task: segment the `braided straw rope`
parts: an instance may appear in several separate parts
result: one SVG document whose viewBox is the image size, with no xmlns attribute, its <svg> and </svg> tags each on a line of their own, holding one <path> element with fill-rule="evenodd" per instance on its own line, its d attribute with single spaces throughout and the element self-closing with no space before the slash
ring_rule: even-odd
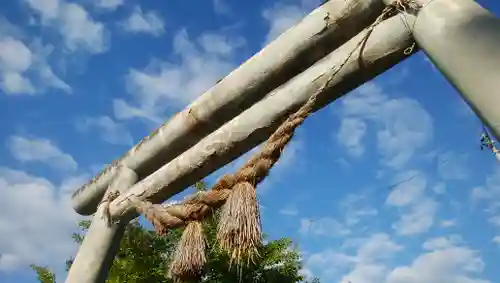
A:
<svg viewBox="0 0 500 283">
<path fill-rule="evenodd" d="M 238 171 L 232 174 L 227 174 L 221 177 L 213 187 L 208 191 L 197 192 L 180 203 L 171 205 L 152 204 L 147 202 L 136 201 L 134 204 L 138 212 L 145 215 L 146 218 L 152 222 L 154 226 L 160 234 L 164 234 L 168 229 L 186 225 L 190 221 L 201 220 L 208 216 L 216 209 L 222 206 L 229 197 L 234 186 L 241 183 L 249 183 L 255 187 L 258 184 L 267 176 L 270 170 L 280 158 L 282 152 L 293 136 L 296 128 L 301 125 L 304 121 L 312 112 L 317 96 L 326 88 L 333 78 L 358 48 L 364 43 L 375 26 L 385 19 L 393 15 L 399 11 L 405 11 L 409 8 L 417 10 L 420 6 L 414 0 L 396 0 L 393 5 L 388 5 L 377 19 L 366 31 L 367 36 L 365 36 L 334 73 L 330 77 L 319 90 L 315 92 L 303 106 L 299 110 L 288 117 L 283 123 L 267 140 L 260 152 L 251 157 Z"/>
<path fill-rule="evenodd" d="M 330 76 L 323 86 L 312 95 L 307 102 L 294 113 L 290 115 L 268 139 L 259 152 L 253 156 L 235 173 L 222 176 L 210 190 L 199 192 L 187 198 L 179 204 L 169 205 L 153 204 L 142 201 L 135 201 L 134 205 L 138 213 L 143 214 L 153 225 L 158 234 L 166 234 L 168 230 L 176 227 L 187 226 L 175 254 L 169 272 L 171 276 L 179 280 L 200 277 L 205 261 L 205 240 L 202 229 L 201 221 L 212 214 L 216 210 L 222 207 L 221 216 L 217 233 L 217 239 L 221 247 L 229 253 L 231 260 L 240 263 L 244 259 L 251 261 L 258 253 L 262 240 L 260 216 L 256 193 L 256 186 L 264 180 L 281 156 L 282 152 L 293 136 L 296 130 L 313 111 L 317 96 L 321 94 L 341 68 L 346 64 L 355 51 L 364 45 L 373 30 L 380 22 L 400 12 L 405 13 L 409 10 L 418 10 L 422 7 L 414 0 L 397 0 L 392 4 L 387 6 L 371 26 L 367 28 L 365 36 L 348 55 L 344 62 Z"/>
</svg>

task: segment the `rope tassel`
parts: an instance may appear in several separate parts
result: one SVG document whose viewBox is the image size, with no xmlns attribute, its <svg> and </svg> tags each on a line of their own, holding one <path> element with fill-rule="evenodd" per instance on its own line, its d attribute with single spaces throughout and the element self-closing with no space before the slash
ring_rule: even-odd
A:
<svg viewBox="0 0 500 283">
<path fill-rule="evenodd" d="M 200 279 L 206 260 L 205 250 L 206 246 L 206 242 L 201 222 L 197 221 L 191 221 L 186 227 L 178 244 L 168 271 L 168 275 L 176 281 L 182 282 Z"/>
<path fill-rule="evenodd" d="M 259 249 L 262 245 L 262 233 L 259 206 L 257 199 L 256 190 L 254 186 L 247 182 L 241 182 L 234 186 L 231 194 L 222 208 L 221 214 L 217 231 L 217 239 L 220 247 L 228 253 L 230 257 L 230 265 L 234 262 L 241 264 L 246 258 L 247 264 L 254 261 L 259 254 Z"/>
</svg>

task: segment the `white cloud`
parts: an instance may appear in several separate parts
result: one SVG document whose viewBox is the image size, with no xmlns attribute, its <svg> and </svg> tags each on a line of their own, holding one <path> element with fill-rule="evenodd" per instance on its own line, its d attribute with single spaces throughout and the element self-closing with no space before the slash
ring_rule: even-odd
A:
<svg viewBox="0 0 500 283">
<path fill-rule="evenodd" d="M 363 121 L 371 121 L 376 127 L 377 147 L 382 156 L 381 163 L 384 165 L 394 169 L 401 169 L 408 164 L 418 151 L 427 145 L 432 138 L 433 130 L 433 122 L 431 117 L 427 111 L 415 100 L 407 98 L 389 98 L 375 83 L 366 83 L 349 96 L 341 98 L 341 107 L 339 113 L 342 119 L 359 119 Z"/>
<path fill-rule="evenodd" d="M 263 18 L 268 22 L 269 26 L 269 31 L 265 38 L 264 46 L 276 38 L 295 24 L 308 13 L 310 12 L 319 5 L 321 1 L 317 0 L 303 0 L 298 3 L 292 4 L 289 2 L 280 2 L 276 3 L 271 7 L 264 10 L 262 14 Z"/>
<path fill-rule="evenodd" d="M 485 185 L 480 187 L 475 187 L 471 192 L 471 198 L 474 204 L 481 202 L 480 206 L 483 212 L 487 213 L 488 223 L 491 224 L 497 231 L 500 226 L 500 170 L 498 167 L 494 167 L 493 172 L 487 176 Z M 491 240 L 495 243 L 500 245 L 500 236 L 497 235 Z"/>
<path fill-rule="evenodd" d="M 464 245 L 466 241 L 459 235 L 451 235 L 429 239 L 422 245 L 425 252 L 416 256 L 409 266 L 394 266 L 395 256 L 400 254 L 405 248 L 399 244 L 395 243 L 387 234 L 379 233 L 365 238 L 348 239 L 340 250 L 329 248 L 317 253 L 311 254 L 305 261 L 305 268 L 310 275 L 320 276 L 322 281 L 328 282 L 357 283 L 370 283 L 374 282 L 391 283 L 413 283 L 422 282 L 439 283 L 443 282 L 460 283 L 491 283 L 478 277 L 484 269 L 484 263 L 478 251 L 473 250 Z M 340 252 L 347 247 L 354 248 L 354 253 Z"/>
<path fill-rule="evenodd" d="M 381 233 L 371 235 L 357 250 L 357 255 L 360 259 L 360 261 L 366 261 L 366 262 L 378 259 L 383 259 L 391 256 L 395 253 L 401 251 L 403 247 L 395 243 L 390 239 L 389 235 Z"/>
<path fill-rule="evenodd" d="M 76 223 L 79 218 L 70 205 L 71 192 L 67 189 L 61 189 L 69 183 L 81 185 L 74 180 L 86 180 L 89 176 L 84 178 L 80 176 L 65 180 L 60 187 L 54 185 L 45 179 L 30 175 L 21 171 L 17 171 L 0 166 L 0 250 L 3 254 L 0 258 L 0 271 L 13 271 L 31 264 L 47 265 L 54 270 L 63 270 L 65 260 L 74 254 L 76 246 L 71 239 L 71 233 L 76 230 Z"/>
<path fill-rule="evenodd" d="M 82 6 L 72 3 L 64 4 L 60 17 L 61 23 L 60 30 L 64 37 L 67 48 L 71 51 L 75 51 L 79 49 L 83 49 L 91 53 L 103 53 L 107 48 L 105 40 L 105 33 L 104 24 L 94 21 L 88 13 Z"/>
<path fill-rule="evenodd" d="M 353 229 L 356 225 L 360 224 L 362 220 L 369 221 L 375 216 L 378 215 L 378 210 L 372 207 L 371 206 L 369 195 L 365 192 L 354 194 L 349 194 L 345 197 L 339 201 L 338 205 L 340 210 L 345 215 L 344 217 L 345 225 Z"/>
<path fill-rule="evenodd" d="M 79 4 L 69 3 L 64 0 L 26 0 L 30 8 L 40 15 L 42 25 L 50 26 L 56 29 L 63 38 L 66 48 L 70 51 L 84 50 L 91 53 L 101 53 L 106 51 L 108 47 L 106 40 L 106 30 L 103 24 L 93 20 L 85 8 Z"/>
<path fill-rule="evenodd" d="M 441 221 L 440 226 L 443 228 L 448 228 L 457 226 L 457 221 L 454 219 L 450 220 L 445 220 Z"/>
<path fill-rule="evenodd" d="M 474 187 L 471 191 L 471 197 L 473 201 L 477 201 L 482 199 L 486 199 L 490 197 L 490 194 L 486 188 L 482 187 Z"/>
<path fill-rule="evenodd" d="M 10 72 L 4 72 L 3 74 L 2 89 L 7 93 L 16 94 L 23 93 L 28 94 L 32 94 L 36 92 L 30 80 L 24 77 L 20 73 Z"/>
<path fill-rule="evenodd" d="M 84 174 L 70 176 L 64 179 L 59 186 L 59 190 L 61 194 L 73 194 L 75 191 L 77 189 L 82 185 L 88 182 L 90 178 L 92 178 L 93 177 L 89 174 L 86 173 Z"/>
<path fill-rule="evenodd" d="M 189 40 L 186 30 L 182 30 L 173 37 L 173 49 L 174 55 L 179 55 L 181 60 L 179 64 L 154 60 L 143 70 L 131 69 L 126 78 L 129 93 L 135 98 L 132 104 L 122 100 L 115 101 L 115 114 L 117 118 L 128 119 L 135 117 L 144 118 L 154 122 L 166 120 L 162 116 L 166 109 L 177 109 L 186 105 L 205 91 L 235 67 L 230 58 L 235 54 L 235 50 L 244 44 L 243 38 L 229 38 L 223 35 L 207 33 L 197 39 L 199 47 L 193 42 Z"/>
<path fill-rule="evenodd" d="M 499 245 L 500 247 L 500 236 L 496 236 L 492 239 L 492 243 L 493 242 Z"/>
<path fill-rule="evenodd" d="M 293 5 L 285 5 L 278 2 L 276 5 L 268 9 L 264 10 L 262 15 L 268 22 L 270 26 L 269 31 L 265 39 L 264 45 L 267 44 L 278 37 L 284 32 L 290 28 L 302 18 L 306 15 L 306 11 L 299 6 Z"/>
<path fill-rule="evenodd" d="M 54 50 L 54 46 L 50 44 L 44 45 L 40 39 L 36 39 L 31 42 L 30 47 L 34 55 L 34 63 L 33 67 L 37 74 L 35 75 L 38 77 L 36 87 L 38 92 L 43 92 L 48 87 L 58 89 L 66 93 L 71 93 L 72 91 L 71 87 L 65 82 L 56 75 L 47 61 Z"/>
<path fill-rule="evenodd" d="M 387 277 L 386 283 L 418 283 L 416 282 L 437 283 L 447 282 L 454 283 L 487 283 L 491 281 L 473 277 L 475 273 L 481 273 L 484 267 L 484 263 L 477 251 L 461 246 L 452 246 L 448 245 L 421 255 L 414 260 L 411 265 L 398 267 L 391 271 Z"/>
<path fill-rule="evenodd" d="M 113 102 L 113 108 L 114 116 L 119 120 L 126 120 L 136 118 L 140 118 L 146 121 L 151 122 L 156 125 L 160 125 L 164 123 L 165 120 L 162 116 L 161 118 L 159 113 L 152 113 L 147 108 L 136 107 L 132 106 L 124 100 L 120 99 L 114 99 Z M 140 97 L 139 100 L 143 100 Z"/>
<path fill-rule="evenodd" d="M 88 132 L 92 130 L 96 130 L 99 134 L 103 140 L 111 144 L 118 145 L 132 145 L 133 141 L 132 137 L 125 125 L 116 122 L 108 116 L 101 116 L 97 117 L 88 117 L 84 118 L 77 123 L 77 127 L 80 131 L 84 132 Z"/>
<path fill-rule="evenodd" d="M 337 220 L 329 217 L 324 217 L 320 218 L 313 219 L 301 218 L 299 232 L 304 235 L 327 236 L 332 236 L 336 237 L 349 235 L 351 233 L 350 229 L 343 224 Z"/>
<path fill-rule="evenodd" d="M 46 65 L 40 65 L 38 69 L 41 83 L 43 88 L 44 85 L 51 86 L 51 87 L 59 89 L 67 93 L 71 93 L 72 91 L 71 87 L 63 81 L 58 77 L 57 77 L 49 66 L 45 64 Z"/>
<path fill-rule="evenodd" d="M 51 51 L 51 46 L 43 46 L 39 39 L 33 40 L 29 46 L 16 37 L 18 34 L 10 32 L 6 28 L 4 33 L 0 32 L 0 78 L 2 90 L 8 94 L 32 94 L 44 92 L 46 87 L 50 87 L 62 90 L 67 93 L 71 93 L 71 88 L 67 84 L 54 74 L 53 70 L 46 61 Z M 0 25 L 9 25 L 10 23 L 3 21 Z"/>
<path fill-rule="evenodd" d="M 488 190 L 491 194 L 496 196 L 500 195 L 500 167 L 495 167 L 493 171 L 487 178 L 486 182 L 486 186 Z"/>
<path fill-rule="evenodd" d="M 462 236 L 458 235 L 451 235 L 447 237 L 443 237 L 445 236 L 430 239 L 425 242 L 424 243 L 422 247 L 426 250 L 434 250 L 450 248 L 454 246 L 463 242 Z"/>
<path fill-rule="evenodd" d="M 482 210 L 492 216 L 496 215 L 500 213 L 500 170 L 498 167 L 494 167 L 493 171 L 487 175 L 486 181 L 484 185 L 475 187 L 471 191 L 471 201 L 475 204 L 481 202 L 481 206 Z"/>
<path fill-rule="evenodd" d="M 314 274 L 316 276 L 320 276 L 323 280 L 332 278 L 340 272 L 344 268 L 348 267 L 355 264 L 359 261 L 356 256 L 344 254 L 329 248 L 324 250 L 320 252 L 311 254 L 305 261 L 305 268 L 310 274 Z"/>
<path fill-rule="evenodd" d="M 235 48 L 237 48 L 244 44 L 243 38 L 238 38 L 233 40 L 229 40 L 224 36 L 220 34 L 205 33 L 200 35 L 198 39 L 199 43 L 207 53 L 216 55 L 225 56 L 230 56 L 234 52 Z"/>
<path fill-rule="evenodd" d="M 14 72 L 24 72 L 29 68 L 32 63 L 32 53 L 30 49 L 20 41 L 15 39 L 11 37 L 6 37 L 8 38 L 3 38 L 0 42 L 0 65 L 2 69 L 6 69 L 10 70 Z"/>
<path fill-rule="evenodd" d="M 416 175 L 420 172 L 416 171 L 408 171 L 403 174 L 401 174 L 396 178 L 403 181 L 400 183 L 391 191 L 386 200 L 386 204 L 393 206 L 400 207 L 407 206 L 412 204 L 423 196 L 427 183 L 425 177 L 421 175 Z"/>
<path fill-rule="evenodd" d="M 395 223 L 392 226 L 396 231 L 399 235 L 407 235 L 420 234 L 428 231 L 434 223 L 434 218 L 437 211 L 438 206 L 437 202 L 431 199 L 427 198 L 423 198 L 420 202 L 416 204 L 411 207 L 409 212 L 400 216 L 400 219 Z"/>
<path fill-rule="evenodd" d="M 94 3 L 96 7 L 108 10 L 114 10 L 120 6 L 124 4 L 124 0 L 94 0 Z"/>
<path fill-rule="evenodd" d="M 411 159 L 418 149 L 422 148 L 430 139 L 432 135 L 432 117 L 422 108 L 418 102 L 412 99 L 402 98 L 400 99 L 394 99 L 387 102 L 384 107 L 384 111 L 380 113 L 384 117 L 380 117 L 382 126 L 377 135 L 379 149 L 385 157 L 385 163 L 389 166 L 395 168 L 400 168 L 406 164 Z"/>
<path fill-rule="evenodd" d="M 362 144 L 362 140 L 366 132 L 367 127 L 365 122 L 359 119 L 347 118 L 343 118 L 341 121 L 340 129 L 337 135 L 337 139 L 340 144 L 346 147 L 348 151 L 351 155 L 356 157 L 362 155 L 364 151 L 364 147 Z"/>
<path fill-rule="evenodd" d="M 459 154 L 451 152 L 447 152 L 442 154 L 438 157 L 438 171 L 441 177 L 445 180 L 463 180 L 467 179 L 469 175 L 467 166 L 468 162 L 468 158 L 467 154 Z"/>
<path fill-rule="evenodd" d="M 22 162 L 39 162 L 44 163 L 56 169 L 67 170 L 75 170 L 79 167 L 71 155 L 63 152 L 54 144 L 50 140 L 38 138 L 29 138 L 18 136 L 11 136 L 8 141 L 8 147 L 13 157 Z"/>
<path fill-rule="evenodd" d="M 24 72 L 28 70 L 32 64 L 33 59 L 33 55 L 30 49 L 22 42 L 12 37 L 4 37 L 0 33 L 0 64 L 1 84 L 3 91 L 9 94 L 15 94 L 22 93 L 33 94 L 35 90 L 30 80 L 24 76 Z"/>
<path fill-rule="evenodd" d="M 352 282 L 368 283 L 371 282 L 381 282 L 388 268 L 385 262 L 390 259 L 396 254 L 403 250 L 402 246 L 392 241 L 388 235 L 383 233 L 377 233 L 365 238 L 350 239 L 356 249 L 355 255 L 343 253 L 329 249 L 311 255 L 305 262 L 305 267 L 316 275 L 320 275 L 325 282 L 330 282 L 339 281 L 343 283 Z M 351 270 L 346 274 L 340 280 L 333 279 L 338 277 L 343 270 Z"/>
<path fill-rule="evenodd" d="M 371 201 L 367 192 L 360 192 L 362 193 L 349 194 L 332 205 L 341 211 L 341 216 L 335 218 L 331 217 L 300 218 L 300 222 L 299 233 L 306 236 L 344 237 L 348 235 L 354 235 L 362 231 L 366 231 L 367 225 L 369 223 L 373 224 L 374 218 L 379 213 L 377 209 L 373 208 Z M 284 214 L 285 210 L 281 212 Z"/>
<path fill-rule="evenodd" d="M 312 275 L 320 276 L 322 281 L 349 283 L 347 282 L 366 283 L 378 282 L 387 283 L 413 283 L 422 282 L 439 283 L 443 282 L 460 283 L 488 283 L 490 282 L 476 277 L 483 271 L 484 263 L 478 252 L 463 245 L 465 240 L 459 235 L 452 235 L 429 239 L 423 245 L 425 252 L 417 256 L 410 265 L 393 267 L 393 259 L 404 250 L 403 246 L 393 242 L 387 234 L 379 233 L 366 238 L 350 239 L 348 241 L 355 244 L 348 245 L 356 248 L 354 254 L 344 253 L 330 248 L 309 256 L 305 262 L 305 269 Z"/>
<path fill-rule="evenodd" d="M 136 6 L 133 13 L 131 14 L 129 18 L 125 20 L 122 24 L 122 26 L 126 31 L 134 33 L 147 33 L 156 36 L 158 36 L 164 33 L 164 21 L 156 12 L 150 11 L 143 13 L 142 9 L 138 6 Z"/>
<path fill-rule="evenodd" d="M 60 0 L 26 0 L 26 1 L 30 7 L 34 10 L 39 13 L 42 18 L 43 21 L 47 21 L 52 20 L 58 17 L 60 12 L 62 1 Z"/>
<path fill-rule="evenodd" d="M 357 265 L 351 272 L 347 274 L 342 278 L 340 282 L 343 283 L 359 282 L 361 283 L 380 282 L 383 278 L 383 276 L 387 269 L 386 265 L 373 263 L 371 264 L 361 264 Z"/>
<path fill-rule="evenodd" d="M 359 209 L 347 211 L 345 217 L 345 219 L 346 225 L 351 226 L 358 224 L 362 218 L 379 215 L 378 214 L 378 210 L 374 208 L 359 208 Z"/>
<path fill-rule="evenodd" d="M 490 223 L 496 227 L 500 228 L 500 215 L 495 215 L 497 216 L 490 217 L 488 220 Z"/>
<path fill-rule="evenodd" d="M 416 175 L 415 171 L 408 171 L 400 175 L 400 179 L 405 180 L 405 181 L 397 185 L 389 195 L 386 200 L 386 205 L 402 208 L 404 212 L 400 213 L 399 220 L 392 225 L 393 229 L 400 235 L 407 235 L 420 234 L 428 231 L 434 223 L 434 219 L 438 208 L 438 204 L 436 201 L 425 195 L 425 190 L 427 183 L 426 178 L 422 174 Z"/>
</svg>

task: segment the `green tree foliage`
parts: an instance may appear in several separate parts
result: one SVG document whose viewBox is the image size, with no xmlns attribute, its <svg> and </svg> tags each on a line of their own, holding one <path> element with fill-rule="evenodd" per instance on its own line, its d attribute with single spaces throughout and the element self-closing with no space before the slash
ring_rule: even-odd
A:
<svg viewBox="0 0 500 283">
<path fill-rule="evenodd" d="M 37 266 L 32 264 L 32 265 L 29 266 L 37 273 L 37 277 L 40 283 L 55 283 L 55 274 L 53 273 L 46 267 Z"/>
<path fill-rule="evenodd" d="M 204 224 L 204 229 L 207 236 L 207 261 L 205 273 L 202 283 L 231 283 L 235 282 L 248 283 L 266 282 L 271 283 L 287 283 L 304 282 L 304 278 L 299 273 L 301 266 L 298 250 L 293 248 L 291 239 L 283 238 L 267 242 L 262 249 L 261 256 L 254 264 L 242 267 L 230 266 L 228 256 L 218 248 L 216 241 L 216 231 L 218 218 L 216 214 L 214 217 L 206 220 Z M 121 241 L 120 249 L 115 258 L 106 283 L 147 283 L 151 282 L 164 283 L 172 283 L 173 281 L 165 276 L 170 259 L 170 255 L 174 252 L 176 245 L 182 234 L 182 229 L 171 230 L 167 236 L 158 236 L 152 231 L 141 226 L 137 219 L 130 222 Z M 32 265 L 32 269 L 37 273 L 40 283 L 55 283 L 55 276 L 47 268 Z M 80 245 L 85 237 L 81 233 L 76 233 L 71 236 Z M 84 233 L 88 228 L 91 221 L 83 221 L 78 224 Z M 195 190 L 206 190 L 206 185 L 202 181 L 193 186 Z M 73 260 L 67 260 L 67 270 L 71 265 Z M 312 282 L 320 283 L 316 277 Z"/>
</svg>

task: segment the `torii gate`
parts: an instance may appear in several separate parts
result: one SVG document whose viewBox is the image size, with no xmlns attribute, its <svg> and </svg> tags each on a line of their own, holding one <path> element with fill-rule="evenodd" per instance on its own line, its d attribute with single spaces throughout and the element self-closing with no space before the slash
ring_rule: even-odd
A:
<svg viewBox="0 0 500 283">
<path fill-rule="evenodd" d="M 318 110 L 415 53 L 420 47 L 461 95 L 496 138 L 500 140 L 500 114 L 498 110 L 500 98 L 500 20 L 472 0 L 330 0 L 319 7 L 220 81 L 181 112 L 177 114 L 73 194 L 72 202 L 75 211 L 83 215 L 96 214 L 66 279 L 66 283 L 87 283 L 104 282 L 127 223 L 146 209 L 133 210 L 138 202 L 147 200 L 153 203 L 160 203 L 233 160 L 270 137 L 277 143 L 275 131 L 285 122 L 290 123 L 289 115 L 300 108 L 302 122 L 310 112 Z M 167 223 L 167 227 L 183 224 L 179 215 L 186 214 L 186 205 L 167 209 L 177 224 Z M 120 223 L 109 223 L 100 216 L 107 213 Z M 279 159 L 279 153 L 268 152 L 267 158 Z M 115 190 L 121 193 L 115 199 L 109 198 Z M 290 139 L 298 120 L 284 143 Z"/>
</svg>

